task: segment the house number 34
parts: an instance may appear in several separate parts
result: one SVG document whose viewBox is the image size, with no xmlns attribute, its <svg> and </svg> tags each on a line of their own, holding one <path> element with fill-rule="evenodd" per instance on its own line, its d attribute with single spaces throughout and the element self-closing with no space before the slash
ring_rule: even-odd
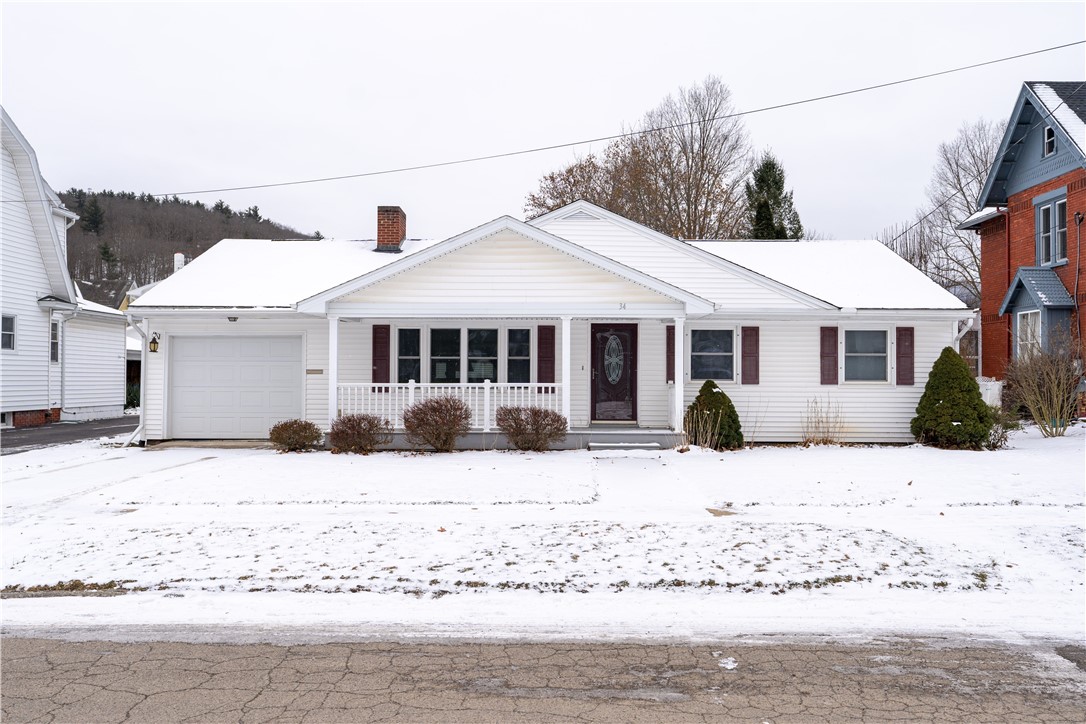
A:
<svg viewBox="0 0 1086 724">
<path fill-rule="evenodd" d="M 619 302 L 618 307 L 620 310 L 625 310 L 626 308 L 626 303 L 620 303 Z"/>
</svg>

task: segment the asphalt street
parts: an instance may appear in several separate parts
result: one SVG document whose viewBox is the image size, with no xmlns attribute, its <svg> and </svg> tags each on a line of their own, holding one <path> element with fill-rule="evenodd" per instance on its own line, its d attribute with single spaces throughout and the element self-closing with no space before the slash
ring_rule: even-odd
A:
<svg viewBox="0 0 1086 724">
<path fill-rule="evenodd" d="M 6 429 L 0 432 L 0 455 L 8 455 L 56 445 L 117 435 L 134 431 L 138 425 L 140 418 L 136 415 L 128 415 L 123 417 L 83 422 L 59 422 L 32 428 Z"/>
<path fill-rule="evenodd" d="M 1054 644 L 980 645 L 944 640 L 890 639 L 860 645 L 787 639 L 773 643 L 655 644 L 613 643 L 335 643 L 290 645 L 157 642 L 119 643 L 7 637 L 2 644 L 2 713 L 4 722 L 341 722 L 639 722 L 782 722 L 895 721 L 1082 722 L 1086 713 L 1086 674 L 1082 647 Z"/>
</svg>

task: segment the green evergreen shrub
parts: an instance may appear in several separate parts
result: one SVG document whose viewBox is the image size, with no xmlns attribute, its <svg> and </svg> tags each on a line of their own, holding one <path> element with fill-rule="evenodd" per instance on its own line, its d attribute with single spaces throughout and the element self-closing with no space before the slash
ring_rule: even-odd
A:
<svg viewBox="0 0 1086 724">
<path fill-rule="evenodd" d="M 958 353 L 950 347 L 946 347 L 934 364 L 916 411 L 917 415 L 911 422 L 911 432 L 918 442 L 940 448 L 979 450 L 987 443 L 993 423 L 991 410 L 983 399 L 978 385 L 967 364 Z"/>
<path fill-rule="evenodd" d="M 309 421 L 297 419 L 280 421 L 269 430 L 269 440 L 282 452 L 296 452 L 312 450 L 320 447 L 323 439 L 323 433 L 317 425 Z"/>
<path fill-rule="evenodd" d="M 733 403 L 724 391 L 712 380 L 706 380 L 695 399 L 687 409 L 684 422 L 685 428 L 692 444 L 719 450 L 725 449 L 734 450 L 744 447 L 740 421 Z"/>
<path fill-rule="evenodd" d="M 549 450 L 554 444 L 565 440 L 568 426 L 567 419 L 558 412 L 540 407 L 499 406 L 496 412 L 496 425 L 506 437 L 510 444 L 519 450 L 541 452 Z"/>
<path fill-rule="evenodd" d="M 341 415 L 333 421 L 329 433 L 329 445 L 334 453 L 354 453 L 366 455 L 376 450 L 379 445 L 388 444 L 392 439 L 392 424 L 386 419 L 375 415 L 359 414 Z"/>
</svg>

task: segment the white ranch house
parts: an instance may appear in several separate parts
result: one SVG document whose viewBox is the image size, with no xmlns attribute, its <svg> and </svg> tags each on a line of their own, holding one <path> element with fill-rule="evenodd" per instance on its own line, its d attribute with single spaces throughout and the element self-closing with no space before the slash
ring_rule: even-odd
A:
<svg viewBox="0 0 1086 724">
<path fill-rule="evenodd" d="M 183 438 L 264 438 L 276 420 L 304 417 L 326 428 L 339 413 L 371 413 L 385 416 L 400 430 L 404 406 L 430 396 L 456 395 L 471 404 L 476 435 L 469 444 L 494 444 L 494 411 L 502 404 L 533 404 L 557 410 L 569 419 L 573 446 L 595 441 L 677 440 L 684 411 L 706 378 L 715 380 L 735 402 L 748 441 L 799 441 L 810 401 L 839 412 L 844 441 L 910 442 L 909 425 L 932 364 L 944 347 L 957 345 L 959 323 L 974 316 L 961 302 L 876 241 L 684 242 L 663 235 L 586 202 L 578 202 L 527 222 L 504 216 L 441 242 L 406 239 L 406 215 L 397 207 L 379 207 L 377 241 L 224 240 L 134 302 L 128 310 L 157 351 L 144 344 L 142 440 Z"/>
</svg>

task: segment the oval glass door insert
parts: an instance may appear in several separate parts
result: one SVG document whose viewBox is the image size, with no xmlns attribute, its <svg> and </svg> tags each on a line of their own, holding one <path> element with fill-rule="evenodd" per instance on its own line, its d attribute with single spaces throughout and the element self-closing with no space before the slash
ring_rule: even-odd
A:
<svg viewBox="0 0 1086 724">
<path fill-rule="evenodd" d="M 623 350 L 621 342 L 616 335 L 611 335 L 607 341 L 604 350 L 604 368 L 607 379 L 611 384 L 615 384 L 621 379 L 622 375 L 624 359 L 623 358 Z"/>
</svg>

